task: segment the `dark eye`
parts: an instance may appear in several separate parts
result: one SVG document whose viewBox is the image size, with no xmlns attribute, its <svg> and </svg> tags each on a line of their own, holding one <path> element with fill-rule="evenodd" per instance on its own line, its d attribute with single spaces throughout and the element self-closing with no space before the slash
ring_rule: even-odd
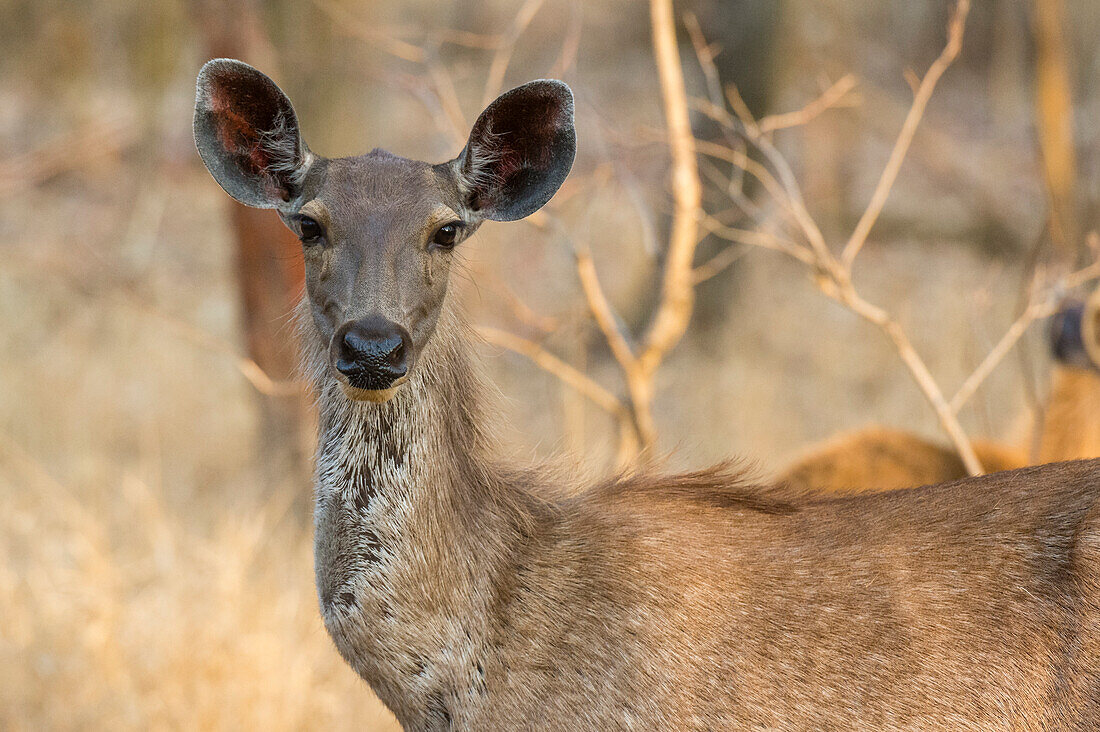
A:
<svg viewBox="0 0 1100 732">
<path fill-rule="evenodd" d="M 323 231 L 321 225 L 315 220 L 311 218 L 302 216 L 299 221 L 300 233 L 300 238 L 303 243 L 311 244 L 316 243 L 320 240 L 323 235 Z"/>
<path fill-rule="evenodd" d="M 432 243 L 444 248 L 449 248 L 453 247 L 458 237 L 460 224 L 450 223 L 439 228 L 433 236 Z"/>
</svg>

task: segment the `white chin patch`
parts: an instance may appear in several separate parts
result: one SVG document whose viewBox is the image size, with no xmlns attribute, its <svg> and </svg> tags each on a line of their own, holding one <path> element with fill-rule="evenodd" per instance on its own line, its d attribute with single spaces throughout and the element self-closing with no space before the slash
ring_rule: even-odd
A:
<svg viewBox="0 0 1100 732">
<path fill-rule="evenodd" d="M 408 378 L 404 376 L 393 383 L 392 386 L 386 389 L 376 390 L 357 388 L 346 383 L 341 380 L 340 383 L 342 389 L 348 398 L 357 401 L 368 401 L 374 403 L 384 403 L 391 399 Z"/>
</svg>

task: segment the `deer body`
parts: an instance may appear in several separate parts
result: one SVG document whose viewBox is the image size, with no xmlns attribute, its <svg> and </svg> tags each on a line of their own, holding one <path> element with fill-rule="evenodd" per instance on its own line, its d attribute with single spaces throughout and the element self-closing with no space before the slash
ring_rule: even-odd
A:
<svg viewBox="0 0 1100 732">
<path fill-rule="evenodd" d="M 1039 450 L 1040 462 L 1091 458 L 1100 456 L 1100 366 L 1084 368 L 1061 365 L 1056 367 L 1050 399 L 1045 411 Z"/>
<path fill-rule="evenodd" d="M 812 448 L 809 453 L 785 469 L 777 478 L 779 482 L 806 489 L 838 493 L 890 490 L 961 479 L 969 474 L 957 451 L 908 431 L 879 427 L 869 427 L 840 435 Z M 987 441 L 974 441 L 973 447 L 985 472 L 990 473 L 1015 469 L 1029 464 L 1025 452 Z"/>
<path fill-rule="evenodd" d="M 504 468 L 480 424 L 475 373 L 454 346 L 427 353 L 425 380 L 383 405 L 345 403 L 338 393 L 323 394 L 317 489 L 317 577 L 325 623 L 345 659 L 370 683 L 407 729 L 901 729 L 1087 729 L 1100 722 L 1100 461 L 1063 464 L 933 487 L 851 498 L 811 499 L 741 485 L 723 472 L 604 485 L 575 498 L 562 498 L 543 475 Z"/>
<path fill-rule="evenodd" d="M 784 488 L 753 487 L 723 467 L 686 475 L 644 475 L 613 480 L 579 493 L 547 470 L 516 467 L 498 455 L 466 328 L 445 287 L 455 247 L 486 219 L 514 220 L 543 206 L 565 177 L 573 158 L 572 97 L 561 82 L 536 81 L 501 96 L 481 114 L 460 157 L 435 166 L 376 151 L 356 158 L 322 159 L 305 148 L 291 104 L 269 78 L 239 62 L 216 59 L 200 71 L 195 122 L 196 143 L 211 173 L 228 192 L 250 205 L 274 208 L 303 241 L 307 289 L 301 312 L 306 369 L 318 394 L 320 436 L 316 468 L 315 569 L 322 616 L 339 651 L 409 730 L 807 729 L 1088 729 L 1100 723 L 1100 461 L 1063 464 L 932 487 L 845 498 L 812 497 Z"/>
</svg>

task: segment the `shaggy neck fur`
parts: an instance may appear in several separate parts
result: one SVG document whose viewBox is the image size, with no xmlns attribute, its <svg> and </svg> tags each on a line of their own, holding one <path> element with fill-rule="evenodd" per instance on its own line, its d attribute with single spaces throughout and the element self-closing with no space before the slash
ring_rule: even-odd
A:
<svg viewBox="0 0 1100 732">
<path fill-rule="evenodd" d="M 325 624 L 345 658 L 407 726 L 430 729 L 450 726 L 456 707 L 473 707 L 484 688 L 484 666 L 497 578 L 511 566 L 517 543 L 549 518 L 549 509 L 524 488 L 525 474 L 507 474 L 492 457 L 480 410 L 482 386 L 465 354 L 471 342 L 459 317 L 444 315 L 408 381 L 391 400 L 382 405 L 348 400 L 328 371 L 324 348 L 310 323 L 307 327 L 307 366 L 319 395 L 319 442 L 317 455 L 315 526 L 316 578 Z"/>
</svg>

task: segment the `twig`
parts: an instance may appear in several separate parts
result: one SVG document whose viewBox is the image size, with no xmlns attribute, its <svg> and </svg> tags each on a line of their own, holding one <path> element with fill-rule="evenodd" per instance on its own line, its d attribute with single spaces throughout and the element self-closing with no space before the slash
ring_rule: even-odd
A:
<svg viewBox="0 0 1100 732">
<path fill-rule="evenodd" d="M 583 15 L 579 2 L 574 2 L 571 7 L 571 13 L 569 26 L 563 38 L 561 48 L 558 56 L 551 68 L 549 74 L 549 78 L 560 78 L 573 68 L 576 62 L 581 36 Z"/>
<path fill-rule="evenodd" d="M 1039 295 L 1033 294 L 1040 289 L 1035 286 L 1028 305 L 978 366 L 966 379 L 949 403 L 952 412 L 957 414 L 973 396 L 984 381 L 1012 349 L 1032 324 L 1037 320 L 1051 316 L 1058 309 L 1058 295 L 1062 292 L 1072 289 L 1092 279 L 1100 277 L 1100 260 L 1067 276 L 1053 286 L 1041 291 Z"/>
<path fill-rule="evenodd" d="M 739 247 L 726 246 L 708 260 L 694 269 L 693 274 L 693 285 L 697 285 L 716 276 L 743 257 L 748 250 L 745 246 Z"/>
<path fill-rule="evenodd" d="M 634 423 L 635 432 L 639 439 L 641 449 L 645 453 L 656 441 L 656 427 L 652 412 L 653 385 L 652 372 L 646 372 L 627 337 L 619 326 L 619 322 L 600 284 L 591 256 L 583 245 L 574 244 L 577 271 L 591 313 L 621 369 L 630 398 L 631 411 Z"/>
<path fill-rule="evenodd" d="M 424 65 L 432 81 L 435 92 L 441 107 L 446 115 L 449 123 L 449 129 L 452 140 L 457 145 L 464 145 L 469 128 L 455 89 L 453 82 L 445 67 L 436 60 L 433 55 Z"/>
<path fill-rule="evenodd" d="M 713 43 L 709 45 L 706 41 L 697 18 L 694 13 L 686 12 L 683 19 L 691 41 L 698 61 L 703 72 L 709 99 L 717 107 L 722 108 L 723 102 L 723 96 L 720 76 L 714 61 L 719 52 Z"/>
<path fill-rule="evenodd" d="M 846 280 L 839 284 L 819 278 L 819 287 L 828 295 L 845 305 L 859 316 L 879 327 L 893 343 L 897 352 L 938 417 L 942 426 L 954 444 L 967 470 L 974 476 L 984 471 L 970 441 L 925 363 L 913 346 L 903 328 L 884 310 L 862 299 L 852 287 L 850 280 Z"/>
<path fill-rule="evenodd" d="M 855 76 L 851 74 L 846 74 L 834 83 L 818 97 L 797 111 L 766 116 L 757 122 L 757 126 L 762 134 L 768 134 L 776 130 L 805 125 L 824 112 L 836 106 L 855 88 L 857 82 Z"/>
<path fill-rule="evenodd" d="M 707 216 L 702 219 L 701 224 L 709 233 L 729 241 L 774 250 L 792 257 L 805 264 L 812 266 L 816 265 L 816 259 L 811 251 L 800 245 L 781 238 L 771 233 L 759 230 L 740 229 L 723 225 L 711 216 Z"/>
<path fill-rule="evenodd" d="M 737 117 L 741 122 L 749 136 L 754 138 L 759 137 L 761 133 L 756 121 L 751 111 L 748 107 L 735 84 L 731 82 L 726 86 L 726 98 Z"/>
<path fill-rule="evenodd" d="M 671 183 L 673 213 L 659 301 L 640 352 L 637 356 L 621 331 L 599 284 L 591 260 L 582 249 L 577 249 L 578 272 L 593 314 L 623 372 L 630 395 L 632 412 L 643 454 L 649 455 L 656 438 L 652 409 L 654 375 L 664 356 L 682 337 L 692 312 L 694 296 L 694 275 L 693 264 L 701 203 L 701 186 L 697 167 L 695 141 L 690 128 L 687 99 L 676 39 L 671 0 L 651 0 L 650 7 L 654 53 L 659 75 L 667 134 L 672 160 Z"/>
<path fill-rule="evenodd" d="M 793 220 L 797 221 L 796 214 L 790 202 L 788 193 L 771 172 L 762 164 L 748 156 L 745 151 L 736 149 L 710 141 L 697 140 L 696 145 L 698 152 L 704 155 L 730 163 L 738 167 L 755 178 L 765 189 L 776 203 L 780 205 Z"/>
<path fill-rule="evenodd" d="M 850 269 L 888 198 L 929 100 L 940 78 L 957 56 L 961 48 L 966 19 L 970 6 L 970 0 L 958 0 L 948 25 L 948 40 L 943 50 L 930 67 L 917 88 L 912 105 L 902 127 L 890 156 L 869 203 L 842 252 L 841 262 L 845 269 Z"/>
<path fill-rule="evenodd" d="M 637 367 L 637 359 L 627 337 L 619 327 L 618 320 L 600 284 L 594 264 L 590 254 L 585 246 L 575 242 L 574 246 L 576 267 L 585 297 L 593 317 L 604 336 L 613 355 L 625 372 Z"/>
<path fill-rule="evenodd" d="M 419 46 L 396 38 L 382 28 L 372 26 L 361 20 L 339 4 L 322 0 L 313 0 L 313 4 L 333 21 L 333 27 L 346 35 L 359 37 L 392 56 L 414 63 L 424 63 L 426 59 L 425 50 Z"/>
<path fill-rule="evenodd" d="M 631 423 L 632 418 L 629 410 L 620 399 L 585 374 L 533 341 L 526 339 L 504 330 L 485 325 L 479 325 L 474 327 L 479 336 L 489 343 L 527 357 L 538 367 L 551 374 L 583 395 L 603 410 L 621 421 Z"/>
<path fill-rule="evenodd" d="M 749 155 L 710 144 L 699 144 L 700 152 L 731 161 L 759 179 L 767 192 L 789 215 L 808 244 L 808 248 L 769 236 L 754 240 L 738 230 L 731 230 L 740 241 L 783 251 L 812 267 L 820 290 L 878 328 L 888 337 L 950 438 L 968 470 L 975 474 L 981 472 L 981 466 L 966 435 L 938 385 L 901 326 L 885 310 L 866 301 L 856 291 L 851 278 L 851 264 L 882 209 L 936 83 L 959 52 L 969 0 L 958 0 L 949 27 L 946 47 L 916 89 L 914 101 L 872 198 L 838 260 L 831 251 L 819 227 L 807 208 L 793 171 L 772 143 L 769 132 L 785 125 L 804 122 L 843 97 L 852 84 L 846 77 L 826 91 L 823 95 L 798 113 L 771 118 L 766 128 L 754 119 L 734 86 L 727 87 L 728 101 L 741 122 L 744 135 L 764 158 L 767 166 L 752 160 Z M 732 122 L 728 112 L 711 104 L 708 113 L 728 125 Z"/>
<path fill-rule="evenodd" d="M 87 127 L 52 140 L 38 148 L 6 160 L 0 161 L 0 196 L 8 195 L 20 190 L 39 185 L 53 177 L 67 171 L 80 169 L 99 159 L 117 153 L 138 141 L 140 131 L 137 122 L 128 118 L 117 118 L 92 124 Z"/>
<path fill-rule="evenodd" d="M 432 31 L 429 35 L 430 41 L 441 44 L 446 43 L 472 49 L 483 50 L 494 50 L 500 47 L 505 41 L 501 34 L 480 34 L 472 32 L 448 28 Z"/>
<path fill-rule="evenodd" d="M 517 43 L 519 39 L 541 7 L 544 0 L 526 0 L 514 19 L 503 43 L 497 48 L 491 61 L 483 94 L 482 107 L 486 106 L 498 96 L 502 90 L 504 79 Z"/>
</svg>

